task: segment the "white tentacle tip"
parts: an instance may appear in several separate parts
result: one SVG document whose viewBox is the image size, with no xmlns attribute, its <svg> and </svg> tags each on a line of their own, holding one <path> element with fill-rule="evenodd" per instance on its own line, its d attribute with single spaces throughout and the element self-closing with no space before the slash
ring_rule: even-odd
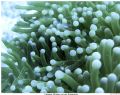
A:
<svg viewBox="0 0 120 95">
<path fill-rule="evenodd" d="M 102 17 L 103 14 L 102 11 L 98 10 L 100 11 L 95 12 L 96 17 Z"/>
<path fill-rule="evenodd" d="M 95 93 L 104 93 L 104 89 L 100 87 L 98 87 L 97 89 L 96 87 Z"/>
<path fill-rule="evenodd" d="M 52 69 L 52 66 L 47 66 L 46 69 L 48 72 L 52 71 L 53 67 Z"/>
<path fill-rule="evenodd" d="M 64 88 L 62 87 L 57 87 L 57 93 L 64 93 Z"/>
<path fill-rule="evenodd" d="M 92 66 L 94 69 L 100 69 L 102 65 L 100 60 L 96 59 L 94 61 L 93 59 Z"/>
<path fill-rule="evenodd" d="M 113 50 L 114 53 L 118 55 L 120 55 L 120 47 L 114 47 Z"/>
<path fill-rule="evenodd" d="M 41 49 L 40 52 L 40 53 L 44 54 L 45 53 L 45 49 Z"/>
<path fill-rule="evenodd" d="M 30 54 L 31 56 L 35 56 L 35 52 L 33 50 Z"/>
<path fill-rule="evenodd" d="M 40 67 L 38 66 L 34 68 L 34 72 L 37 73 L 41 72 L 40 71 Z"/>
<path fill-rule="evenodd" d="M 93 51 L 92 56 L 94 59 L 99 59 L 97 60 L 101 59 L 101 54 L 98 52 L 94 52 Z"/>
<path fill-rule="evenodd" d="M 76 56 L 76 51 L 74 50 L 70 50 L 70 56 Z"/>
<path fill-rule="evenodd" d="M 27 61 L 26 57 L 22 57 L 22 62 L 26 62 Z"/>
<path fill-rule="evenodd" d="M 119 20 L 120 18 L 119 14 L 115 12 L 112 12 L 111 15 L 112 19 Z"/>
<path fill-rule="evenodd" d="M 78 25 L 79 27 L 79 22 L 77 21 L 73 21 L 73 26 L 77 27 Z"/>
<path fill-rule="evenodd" d="M 113 81 L 113 82 L 117 81 L 117 77 L 116 74 L 112 73 L 108 75 L 108 79 L 109 81 Z"/>
<path fill-rule="evenodd" d="M 16 89 L 15 85 L 11 85 L 10 89 L 11 91 L 15 91 Z"/>
<path fill-rule="evenodd" d="M 22 91 L 24 93 L 31 93 L 33 90 L 31 86 L 28 85 L 26 86 L 25 87 Z"/>
<path fill-rule="evenodd" d="M 58 79 L 62 79 L 64 77 L 64 73 L 62 71 L 58 70 L 55 72 L 55 77 Z"/>
<path fill-rule="evenodd" d="M 32 80 L 31 82 L 31 86 L 34 87 L 38 86 L 37 85 L 37 81 L 36 80 Z"/>
<path fill-rule="evenodd" d="M 51 65 L 55 65 L 57 63 L 56 60 L 52 59 L 51 58 L 50 63 Z"/>
</svg>

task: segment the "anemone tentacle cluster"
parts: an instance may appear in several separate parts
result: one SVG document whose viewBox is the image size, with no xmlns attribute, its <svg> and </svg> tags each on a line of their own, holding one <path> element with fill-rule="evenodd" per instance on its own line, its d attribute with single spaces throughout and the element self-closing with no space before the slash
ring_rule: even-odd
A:
<svg viewBox="0 0 120 95">
<path fill-rule="evenodd" d="M 4 38 L 2 39 L 7 48 L 7 53 L 2 53 L 2 62 L 8 65 L 8 67 L 2 67 L 2 92 L 8 92 L 31 93 L 116 93 L 120 92 L 120 2 L 58 2 L 48 2 L 30 1 L 26 6 L 19 5 L 15 7 L 19 9 L 28 10 L 23 14 L 21 14 L 21 18 L 15 25 L 12 30 L 20 35 L 9 42 L 9 41 Z"/>
</svg>

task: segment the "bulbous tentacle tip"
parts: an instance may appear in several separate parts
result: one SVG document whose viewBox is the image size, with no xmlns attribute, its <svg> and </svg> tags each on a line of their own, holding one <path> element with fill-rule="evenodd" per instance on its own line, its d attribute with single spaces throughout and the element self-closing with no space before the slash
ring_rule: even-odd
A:
<svg viewBox="0 0 120 95">
<path fill-rule="evenodd" d="M 98 87 L 97 89 L 96 87 L 95 93 L 104 93 L 104 89 L 100 87 Z"/>
<path fill-rule="evenodd" d="M 55 77 L 59 79 L 62 79 L 64 77 L 64 73 L 62 71 L 58 70 L 55 72 Z"/>
<path fill-rule="evenodd" d="M 27 61 L 26 57 L 22 57 L 22 62 L 26 62 Z"/>
<path fill-rule="evenodd" d="M 64 88 L 62 87 L 57 87 L 57 93 L 64 93 Z"/>
<path fill-rule="evenodd" d="M 16 90 L 16 86 L 15 85 L 11 85 L 10 88 L 11 91 L 15 91 Z"/>
<path fill-rule="evenodd" d="M 94 69 L 100 69 L 102 65 L 101 61 L 96 59 L 94 61 L 93 59 L 92 66 Z"/>
<path fill-rule="evenodd" d="M 22 92 L 25 93 L 31 93 L 33 90 L 31 86 L 30 85 L 26 85 L 28 86 L 25 86 L 25 88 L 23 88 Z"/>
</svg>

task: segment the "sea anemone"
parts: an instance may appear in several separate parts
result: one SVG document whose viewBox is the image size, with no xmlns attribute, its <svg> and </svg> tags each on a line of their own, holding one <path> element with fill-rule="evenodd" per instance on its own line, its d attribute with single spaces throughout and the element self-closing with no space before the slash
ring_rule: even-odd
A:
<svg viewBox="0 0 120 95">
<path fill-rule="evenodd" d="M 120 93 L 120 2 L 84 2 L 50 2 L 30 1 L 26 6 L 21 5 L 17 5 L 16 8 L 26 10 L 26 12 L 21 14 L 21 18 L 15 25 L 12 30 L 20 35 L 9 41 L 5 38 L 1 39 L 7 48 L 7 53 L 2 53 L 2 62 L 8 65 L 8 67 L 2 67 L 2 92 L 29 93 Z"/>
</svg>

